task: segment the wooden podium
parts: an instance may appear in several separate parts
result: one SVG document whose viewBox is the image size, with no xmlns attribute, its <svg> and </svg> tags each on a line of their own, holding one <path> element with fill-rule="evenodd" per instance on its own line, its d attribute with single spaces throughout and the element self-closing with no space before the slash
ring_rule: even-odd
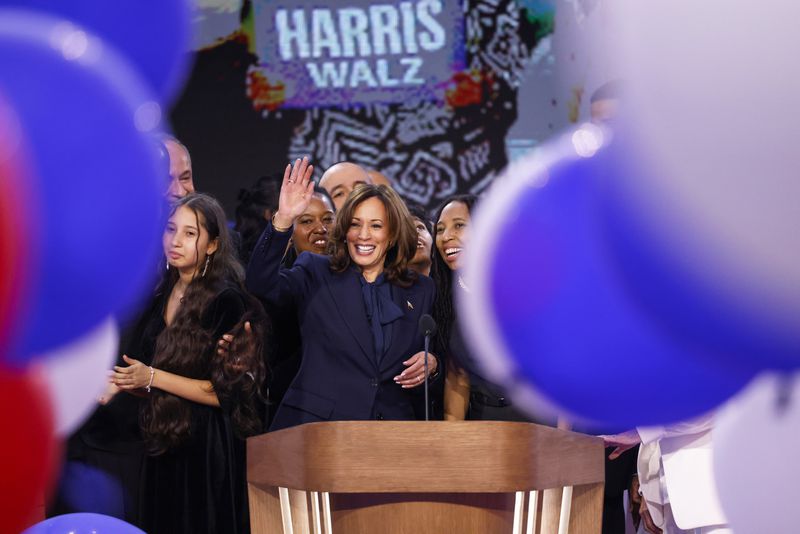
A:
<svg viewBox="0 0 800 534">
<path fill-rule="evenodd" d="M 602 439 L 529 423 L 491 422 L 441 422 L 345 421 L 307 424 L 247 439 L 247 474 L 252 534 L 453 533 L 546 533 L 599 534 L 601 530 L 604 471 Z"/>
</svg>

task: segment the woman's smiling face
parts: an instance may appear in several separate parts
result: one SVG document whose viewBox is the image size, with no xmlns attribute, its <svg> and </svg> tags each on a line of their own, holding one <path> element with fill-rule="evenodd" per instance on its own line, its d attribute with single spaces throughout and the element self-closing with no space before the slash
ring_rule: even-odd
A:
<svg viewBox="0 0 800 534">
<path fill-rule="evenodd" d="M 328 233 L 334 222 L 334 211 L 327 198 L 320 195 L 314 194 L 306 211 L 298 217 L 295 223 L 292 238 L 295 249 L 298 255 L 305 251 L 321 254 L 327 253 Z"/>
<path fill-rule="evenodd" d="M 462 265 L 463 248 L 467 245 L 469 235 L 468 227 L 470 220 L 470 213 L 466 203 L 459 201 L 454 201 L 447 204 L 442 211 L 439 219 L 436 223 L 436 248 L 451 270 L 458 270 Z"/>
<path fill-rule="evenodd" d="M 389 245 L 390 230 L 387 219 L 386 209 L 382 201 L 376 197 L 372 197 L 365 200 L 355 207 L 349 229 L 347 233 L 347 242 L 348 252 L 353 262 L 363 271 L 382 272 L 385 259 Z"/>
</svg>

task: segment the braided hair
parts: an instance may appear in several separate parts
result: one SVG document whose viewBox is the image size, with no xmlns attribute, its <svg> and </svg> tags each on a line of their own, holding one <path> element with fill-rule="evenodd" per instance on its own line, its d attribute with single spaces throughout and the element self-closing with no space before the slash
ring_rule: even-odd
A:
<svg viewBox="0 0 800 534">
<path fill-rule="evenodd" d="M 434 241 L 433 252 L 433 262 L 431 274 L 436 286 L 436 297 L 433 308 L 433 316 L 437 326 L 437 330 L 434 336 L 434 347 L 442 354 L 447 354 L 449 345 L 450 334 L 457 318 L 456 310 L 454 305 L 452 289 L 454 274 L 442 256 L 436 243 L 438 231 L 438 225 L 442 212 L 448 204 L 455 202 L 462 202 L 471 214 L 478 197 L 470 194 L 461 194 L 447 197 L 441 205 L 435 210 L 433 237 Z"/>
</svg>

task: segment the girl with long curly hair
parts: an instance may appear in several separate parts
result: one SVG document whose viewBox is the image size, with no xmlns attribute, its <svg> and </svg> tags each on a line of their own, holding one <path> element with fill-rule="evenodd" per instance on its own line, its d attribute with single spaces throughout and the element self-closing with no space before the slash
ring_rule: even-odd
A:
<svg viewBox="0 0 800 534">
<path fill-rule="evenodd" d="M 112 382 L 122 390 L 145 395 L 140 412 L 140 426 L 148 451 L 143 468 L 140 505 L 140 525 L 149 533 L 245 532 L 249 530 L 246 494 L 244 438 L 262 431 L 259 390 L 266 374 L 260 345 L 264 326 L 262 306 L 243 289 L 243 269 L 236 258 L 222 208 L 217 201 L 205 194 L 191 194 L 178 201 L 169 217 L 162 240 L 168 268 L 139 330 L 139 353 L 122 356 L 128 366 L 116 366 Z M 253 330 L 251 335 L 235 335 L 236 341 L 226 354 L 216 353 L 216 340 L 227 332 L 241 333 L 245 329 Z"/>
</svg>

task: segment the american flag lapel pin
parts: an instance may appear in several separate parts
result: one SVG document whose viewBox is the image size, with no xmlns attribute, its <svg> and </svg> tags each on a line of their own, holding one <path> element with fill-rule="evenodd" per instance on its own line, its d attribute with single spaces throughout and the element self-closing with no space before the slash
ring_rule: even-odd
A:
<svg viewBox="0 0 800 534">
<path fill-rule="evenodd" d="M 407 305 L 410 310 L 413 310 L 414 308 L 410 301 L 407 300 Z"/>
</svg>

